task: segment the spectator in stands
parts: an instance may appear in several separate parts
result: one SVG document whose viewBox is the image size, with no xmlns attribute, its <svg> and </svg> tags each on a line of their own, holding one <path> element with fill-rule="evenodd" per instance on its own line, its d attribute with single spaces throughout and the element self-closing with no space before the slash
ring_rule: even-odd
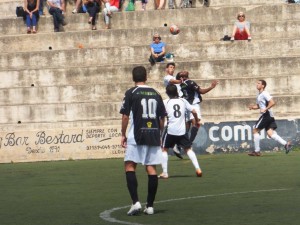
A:
<svg viewBox="0 0 300 225">
<path fill-rule="evenodd" d="M 151 45 L 150 46 L 151 55 L 150 56 L 149 61 L 153 66 L 156 62 L 160 62 L 164 61 L 164 57 L 166 52 L 165 49 L 165 43 L 161 41 L 161 38 L 159 34 L 157 32 L 153 37 L 153 41 Z"/>
<path fill-rule="evenodd" d="M 245 15 L 243 12 L 239 12 L 237 15 L 238 22 L 237 20 L 234 24 L 233 33 L 232 31 L 231 41 L 238 40 L 251 40 L 250 29 L 250 22 L 245 20 Z"/>
<path fill-rule="evenodd" d="M 36 28 L 39 17 L 39 10 L 40 0 L 25 0 L 24 3 L 24 9 L 26 18 L 27 32 L 29 35 L 31 32 L 35 34 L 36 32 Z M 31 29 L 32 26 L 32 31 Z"/>
<path fill-rule="evenodd" d="M 65 1 L 63 0 L 47 0 L 47 3 L 49 7 L 49 12 L 53 17 L 54 28 L 54 32 L 58 32 L 60 31 L 59 28 L 60 25 L 65 26 L 66 24 L 65 20 L 64 19 L 63 13 L 65 12 Z"/>
<path fill-rule="evenodd" d="M 97 15 L 100 11 L 100 4 L 101 4 L 100 0 L 88 0 L 85 4 L 85 5 L 87 9 L 88 15 L 89 13 L 89 18 L 88 23 L 91 24 L 92 24 L 92 30 L 96 30 L 96 19 Z"/>
<path fill-rule="evenodd" d="M 119 11 L 120 1 L 118 0 L 102 0 L 104 4 L 103 15 L 104 15 L 105 27 L 106 29 L 110 29 L 110 19 L 112 15 L 113 12 L 115 12 Z"/>
<path fill-rule="evenodd" d="M 72 12 L 74 14 L 78 13 L 81 5 L 82 5 L 83 1 L 82 3 L 82 0 L 76 0 L 75 7 Z"/>
</svg>

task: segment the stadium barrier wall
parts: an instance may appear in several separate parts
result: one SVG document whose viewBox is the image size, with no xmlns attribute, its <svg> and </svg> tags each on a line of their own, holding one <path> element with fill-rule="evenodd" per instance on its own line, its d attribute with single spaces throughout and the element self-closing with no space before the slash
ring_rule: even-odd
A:
<svg viewBox="0 0 300 225">
<path fill-rule="evenodd" d="M 7 132 L 0 132 L 0 163 L 25 162 L 63 160 L 90 159 L 113 158 L 119 158 L 124 156 L 125 150 L 120 146 L 121 134 L 121 126 L 104 126 L 102 127 L 94 127 L 70 129 L 25 131 Z M 217 124 L 213 123 L 206 123 L 201 127 L 193 144 L 194 151 L 198 154 L 229 153 L 249 151 L 253 150 L 253 146 L 252 127 L 256 121 L 248 121 L 246 122 L 226 122 Z M 300 146 L 300 118 L 293 120 L 277 120 L 278 129 L 276 130 L 280 136 L 286 140 L 291 140 L 295 146 Z M 283 150 L 283 146 L 281 146 L 273 140 L 268 140 L 266 136 L 265 132 L 261 132 L 261 149 L 266 151 L 278 151 Z"/>
</svg>

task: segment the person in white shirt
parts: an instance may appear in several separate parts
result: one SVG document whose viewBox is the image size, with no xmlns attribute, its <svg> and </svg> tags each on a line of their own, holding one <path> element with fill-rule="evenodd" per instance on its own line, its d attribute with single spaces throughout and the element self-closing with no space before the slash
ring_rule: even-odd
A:
<svg viewBox="0 0 300 225">
<path fill-rule="evenodd" d="M 63 13 L 65 12 L 65 1 L 63 0 L 47 0 L 47 3 L 49 8 L 49 12 L 53 17 L 54 28 L 54 32 L 58 32 L 60 31 L 59 28 L 60 25 L 65 26 L 66 24 Z"/>
<path fill-rule="evenodd" d="M 166 92 L 170 99 L 165 101 L 164 102 L 166 110 L 167 122 L 167 126 L 162 138 L 162 166 L 163 172 L 159 176 L 159 178 L 167 179 L 169 177 L 168 170 L 168 148 L 174 148 L 175 144 L 182 146 L 185 151 L 192 162 L 195 168 L 197 177 L 202 177 L 202 172 L 199 165 L 198 160 L 194 152 L 191 148 L 192 144 L 189 139 L 186 132 L 186 127 L 185 116 L 187 111 L 191 111 L 194 116 L 196 121 L 200 123 L 196 112 L 189 103 L 185 99 L 179 98 L 177 89 L 174 84 L 171 84 L 166 87 Z"/>
<path fill-rule="evenodd" d="M 287 155 L 291 149 L 291 143 L 289 140 L 288 142 L 284 140 L 277 134 L 275 130 L 277 127 L 277 125 L 275 121 L 273 113 L 270 109 L 275 105 L 275 101 L 274 101 L 272 96 L 265 90 L 267 84 L 265 80 L 258 80 L 256 84 L 256 87 L 259 92 L 256 99 L 256 104 L 252 104 L 248 106 L 249 110 L 255 110 L 259 109 L 260 111 L 260 117 L 256 123 L 253 130 L 254 142 L 254 144 L 255 150 L 247 155 L 252 156 L 261 156 L 260 149 L 260 131 L 264 129 L 266 130 L 268 136 L 283 145 Z"/>
</svg>

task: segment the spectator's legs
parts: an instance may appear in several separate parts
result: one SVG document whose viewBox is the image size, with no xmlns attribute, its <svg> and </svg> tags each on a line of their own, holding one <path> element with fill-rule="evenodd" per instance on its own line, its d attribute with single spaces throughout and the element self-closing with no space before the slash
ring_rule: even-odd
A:
<svg viewBox="0 0 300 225">
<path fill-rule="evenodd" d="M 31 19 L 29 14 L 26 14 L 26 19 L 27 33 L 31 33 Z"/>
<path fill-rule="evenodd" d="M 32 17 L 32 29 L 33 33 L 37 33 L 36 32 L 37 18 L 35 14 L 33 14 Z"/>
<path fill-rule="evenodd" d="M 45 0 L 40 0 L 39 9 L 39 15 L 43 15 L 44 1 Z"/>
<path fill-rule="evenodd" d="M 63 23 L 63 18 L 62 11 L 60 9 L 51 7 L 49 10 L 49 13 L 53 16 L 54 30 L 56 32 L 60 31 L 59 30 L 59 25 Z"/>
<path fill-rule="evenodd" d="M 110 5 L 106 3 L 105 6 L 106 6 L 103 11 L 105 24 L 107 29 L 108 27 L 109 29 L 110 17 L 112 12 L 117 12 L 119 9 L 117 7 L 113 6 L 107 6 Z"/>
</svg>

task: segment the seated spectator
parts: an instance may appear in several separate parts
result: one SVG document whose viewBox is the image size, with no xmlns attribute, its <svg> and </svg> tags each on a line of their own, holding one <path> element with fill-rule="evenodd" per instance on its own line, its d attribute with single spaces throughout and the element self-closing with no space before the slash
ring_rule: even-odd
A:
<svg viewBox="0 0 300 225">
<path fill-rule="evenodd" d="M 166 52 L 165 49 L 165 43 L 163 42 L 161 42 L 161 38 L 159 34 L 156 33 L 153 37 L 153 41 L 151 45 L 150 46 L 151 50 L 151 54 L 149 59 L 149 63 L 150 61 L 151 65 L 153 65 L 157 62 L 161 62 L 164 61 L 164 57 Z"/>
<path fill-rule="evenodd" d="M 92 30 L 96 30 L 96 19 L 97 15 L 100 11 L 100 0 L 88 0 L 85 4 L 85 5 L 87 9 L 88 15 L 89 13 L 89 18 L 88 23 L 92 25 Z"/>
<path fill-rule="evenodd" d="M 24 6 L 25 16 L 27 28 L 27 33 L 30 34 L 31 32 L 35 34 L 37 32 L 36 28 L 39 17 L 39 10 L 40 0 L 24 0 Z M 32 31 L 31 29 L 32 26 Z"/>
<path fill-rule="evenodd" d="M 110 19 L 112 15 L 113 12 L 115 12 L 119 11 L 119 0 L 102 0 L 104 3 L 104 7 L 103 12 L 105 24 L 105 28 L 108 29 L 110 28 Z"/>
<path fill-rule="evenodd" d="M 232 35 L 231 38 L 232 41 L 237 40 L 251 40 L 250 29 L 250 22 L 246 21 L 245 19 L 245 15 L 243 12 L 239 12 L 237 16 L 238 21 L 235 22 Z"/>
<path fill-rule="evenodd" d="M 53 17 L 54 28 L 54 32 L 58 32 L 60 31 L 59 28 L 60 25 L 65 26 L 66 24 L 65 20 L 64 19 L 63 13 L 65 12 L 65 1 L 63 0 L 47 0 L 47 3 L 49 7 L 49 12 Z"/>
</svg>

